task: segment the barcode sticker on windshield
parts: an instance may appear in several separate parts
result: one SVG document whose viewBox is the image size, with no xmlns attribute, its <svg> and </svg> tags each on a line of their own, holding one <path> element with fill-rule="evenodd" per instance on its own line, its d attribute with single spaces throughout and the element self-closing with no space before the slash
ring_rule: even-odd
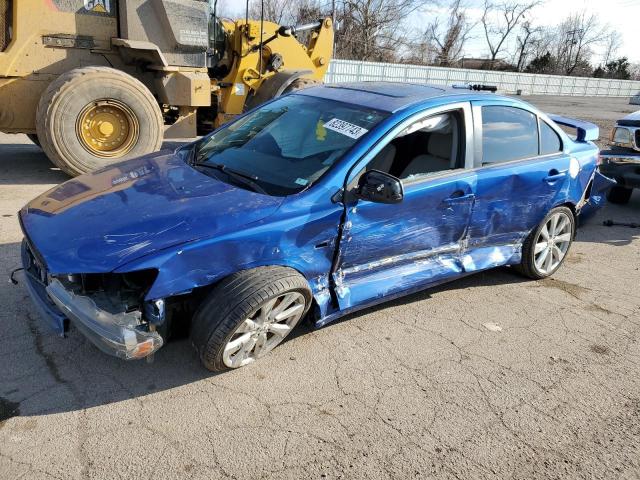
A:
<svg viewBox="0 0 640 480">
<path fill-rule="evenodd" d="M 337 118 L 334 118 L 324 124 L 325 128 L 335 131 L 351 138 L 356 139 L 360 138 L 363 135 L 368 132 L 368 130 L 356 125 Z"/>
</svg>

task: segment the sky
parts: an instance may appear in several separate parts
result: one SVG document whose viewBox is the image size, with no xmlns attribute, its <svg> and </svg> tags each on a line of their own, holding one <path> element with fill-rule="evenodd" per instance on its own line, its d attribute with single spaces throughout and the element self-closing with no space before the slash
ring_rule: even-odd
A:
<svg viewBox="0 0 640 480">
<path fill-rule="evenodd" d="M 640 0 L 547 0 L 543 4 L 533 9 L 529 18 L 533 25 L 548 26 L 556 25 L 572 13 L 584 11 L 596 14 L 601 24 L 607 24 L 613 29 L 618 31 L 622 37 L 622 44 L 617 56 L 627 56 L 632 63 L 640 63 Z M 482 28 L 479 24 L 471 33 L 472 38 L 468 42 L 465 49 L 465 56 L 476 57 L 486 56 L 487 52 L 486 42 Z M 440 15 L 446 21 L 446 8 L 431 8 L 427 7 L 422 8 L 416 24 L 426 24 L 435 15 Z M 470 15 L 474 21 L 478 21 L 482 14 L 482 0 L 467 0 L 466 4 Z M 516 35 L 512 35 L 510 42 L 511 52 Z M 602 53 L 598 48 L 593 48 L 598 56 Z M 598 63 L 599 59 L 595 59 L 594 63 Z"/>
<path fill-rule="evenodd" d="M 620 33 L 622 38 L 622 44 L 617 56 L 627 56 L 631 63 L 640 63 L 640 0 L 546 0 L 543 4 L 532 11 L 530 19 L 534 25 L 549 26 L 558 24 L 571 13 L 584 11 L 596 14 L 600 22 L 609 26 Z M 429 6 L 420 8 L 417 15 L 412 15 L 411 23 L 418 30 L 438 16 L 442 16 L 442 21 L 446 20 L 446 6 L 448 0 L 426 2 L 432 5 L 440 3 L 440 7 Z M 476 26 L 465 49 L 465 56 L 475 57 L 486 56 L 487 49 L 481 26 Z M 220 6 L 230 14 L 243 15 L 245 0 L 218 0 Z M 482 13 L 483 0 L 465 0 L 470 15 L 474 21 L 478 21 Z M 511 38 L 509 51 L 512 51 L 516 36 L 514 33 Z M 602 52 L 595 48 L 595 53 L 599 56 Z M 591 63 L 599 63 L 599 57 Z"/>
</svg>

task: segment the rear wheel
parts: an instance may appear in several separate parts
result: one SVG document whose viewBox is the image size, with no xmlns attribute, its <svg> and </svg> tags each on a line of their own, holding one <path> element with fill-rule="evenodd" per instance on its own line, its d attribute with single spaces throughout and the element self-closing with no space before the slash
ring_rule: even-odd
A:
<svg viewBox="0 0 640 480">
<path fill-rule="evenodd" d="M 607 194 L 607 198 L 611 203 L 620 204 L 627 204 L 631 197 L 633 190 L 629 188 L 618 186 L 613 186 Z"/>
<path fill-rule="evenodd" d="M 575 219 L 572 211 L 566 207 L 557 207 L 551 210 L 535 230 L 529 235 L 522 248 L 522 263 L 516 267 L 522 274 L 530 278 L 539 279 L 551 276 L 558 269 L 565 259 L 573 240 L 575 233 Z"/>
<path fill-rule="evenodd" d="M 192 321 L 191 338 L 203 364 L 208 370 L 221 371 L 242 367 L 251 363 L 265 355 L 283 341 L 303 317 L 309 308 L 312 296 L 306 280 L 294 270 L 282 267 L 262 267 L 254 269 L 242 271 L 230 276 L 215 287 L 196 312 Z"/>
<path fill-rule="evenodd" d="M 71 175 L 89 172 L 115 162 L 143 155 L 158 150 L 162 142 L 164 125 L 159 105 L 151 93 L 140 81 L 121 71 L 105 67 L 86 67 L 75 69 L 62 75 L 51 83 L 41 98 L 37 109 L 36 120 L 37 133 L 43 149 L 52 162 Z"/>
</svg>

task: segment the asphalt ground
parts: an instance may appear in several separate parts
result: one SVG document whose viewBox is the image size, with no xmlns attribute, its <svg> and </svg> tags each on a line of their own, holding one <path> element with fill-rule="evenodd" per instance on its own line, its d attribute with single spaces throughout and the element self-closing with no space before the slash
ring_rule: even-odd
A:
<svg viewBox="0 0 640 480">
<path fill-rule="evenodd" d="M 65 340 L 52 335 L 43 327 L 23 285 L 13 286 L 7 280 L 10 270 L 18 266 L 21 234 L 15 213 L 30 199 L 66 179 L 25 136 L 0 136 L 0 279 L 0 362 L 0 479 L 243 478 L 529 478 L 640 478 L 640 229 L 601 226 L 604 219 L 640 222 L 640 191 L 626 207 L 609 205 L 579 231 L 567 261 L 552 279 L 529 282 L 506 268 L 492 270 L 369 309 L 315 332 L 301 325 L 294 336 L 253 366 L 215 376 L 201 367 L 187 339 L 168 343 L 151 362 L 124 362 L 101 353 L 73 329 Z M 623 99 L 527 98 L 548 111 L 598 122 L 606 131 L 623 112 L 634 110 Z"/>
</svg>

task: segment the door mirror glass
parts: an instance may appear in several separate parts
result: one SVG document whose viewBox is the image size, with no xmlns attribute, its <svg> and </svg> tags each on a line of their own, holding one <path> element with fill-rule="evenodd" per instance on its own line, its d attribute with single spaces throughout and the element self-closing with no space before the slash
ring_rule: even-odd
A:
<svg viewBox="0 0 640 480">
<path fill-rule="evenodd" d="M 397 178 L 387 173 L 376 170 L 369 170 L 363 174 L 360 178 L 357 190 L 357 197 L 373 202 L 391 204 L 400 203 L 403 199 L 403 187 L 401 181 Z"/>
</svg>

